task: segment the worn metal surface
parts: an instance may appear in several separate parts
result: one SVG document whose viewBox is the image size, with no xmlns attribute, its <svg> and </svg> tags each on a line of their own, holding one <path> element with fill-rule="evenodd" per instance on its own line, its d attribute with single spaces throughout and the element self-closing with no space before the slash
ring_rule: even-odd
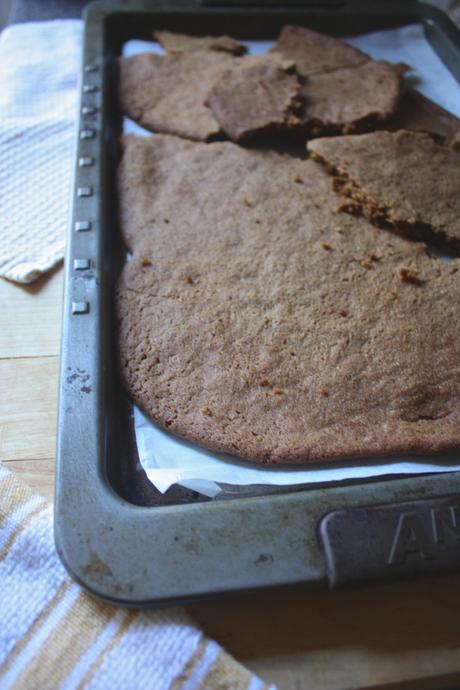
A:
<svg viewBox="0 0 460 690">
<path fill-rule="evenodd" d="M 80 120 L 75 155 L 75 174 L 68 236 L 61 367 L 55 515 L 55 533 L 58 552 L 70 573 L 88 590 L 108 600 L 133 605 L 181 601 L 230 591 L 325 580 L 326 570 L 322 549 L 317 537 L 317 526 L 324 514 L 349 507 L 410 501 L 460 491 L 460 474 L 379 480 L 325 487 L 285 489 L 262 495 L 259 487 L 241 497 L 210 501 L 183 489 L 172 489 L 163 497 L 147 481 L 138 465 L 132 425 L 131 406 L 118 383 L 112 294 L 115 282 L 126 255 L 118 233 L 115 179 L 121 122 L 116 106 L 116 60 L 126 39 L 149 39 L 156 28 L 196 33 L 230 33 L 241 39 L 273 39 L 285 23 L 298 23 L 335 34 L 365 31 L 404 24 L 426 15 L 416 3 L 372 3 L 343 2 L 338 10 L 269 6 L 261 14 L 260 7 L 203 7 L 186 0 L 170 2 L 96 2 L 87 11 L 81 82 Z M 440 32 L 444 23 L 434 18 Z"/>
<path fill-rule="evenodd" d="M 460 495 L 450 497 L 370 507 L 357 507 L 333 511 L 322 519 L 319 530 L 324 549 L 329 583 L 333 586 L 360 580 L 389 579 L 460 570 Z"/>
</svg>

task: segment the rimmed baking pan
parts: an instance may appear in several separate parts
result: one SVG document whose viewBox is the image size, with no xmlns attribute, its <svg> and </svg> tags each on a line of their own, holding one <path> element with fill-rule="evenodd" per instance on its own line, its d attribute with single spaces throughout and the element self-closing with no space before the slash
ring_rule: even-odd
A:
<svg viewBox="0 0 460 690">
<path fill-rule="evenodd" d="M 113 2 L 102 0 L 86 8 L 79 123 L 67 251 L 60 389 L 55 518 L 56 543 L 61 559 L 73 577 L 96 596 L 125 605 L 143 605 L 182 601 L 221 593 L 329 580 L 333 584 L 368 578 L 391 578 L 460 568 L 460 472 L 359 481 L 333 485 L 301 486 L 272 490 L 254 486 L 236 497 L 224 492 L 214 501 L 177 486 L 162 495 L 147 480 L 138 462 L 130 403 L 119 385 L 116 367 L 113 290 L 127 253 L 118 234 L 115 178 L 122 121 L 116 107 L 117 58 L 128 39 L 151 39 L 153 30 L 164 29 L 195 34 L 229 34 L 244 40 L 273 40 L 285 23 L 301 24 L 336 36 L 367 32 L 421 22 L 428 40 L 452 73 L 460 80 L 460 33 L 442 12 L 417 2 L 395 3 L 344 2 L 267 4 L 208 1 L 199 5 L 190 0 L 167 2 Z"/>
</svg>

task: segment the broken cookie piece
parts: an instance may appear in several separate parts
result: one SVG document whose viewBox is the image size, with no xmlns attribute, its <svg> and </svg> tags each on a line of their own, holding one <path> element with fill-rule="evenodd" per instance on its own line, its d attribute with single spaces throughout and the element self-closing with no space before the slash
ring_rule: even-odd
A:
<svg viewBox="0 0 460 690">
<path fill-rule="evenodd" d="M 188 53 L 199 50 L 209 50 L 218 51 L 240 56 L 245 54 L 248 50 L 245 46 L 234 39 L 226 35 L 216 36 L 194 36 L 166 31 L 155 31 L 153 37 L 157 40 L 167 53 Z"/>
<path fill-rule="evenodd" d="M 207 98 L 207 103 L 222 128 L 231 139 L 239 141 L 271 133 L 290 131 L 299 127 L 301 122 L 298 116 L 302 109 L 302 101 L 299 96 L 300 86 L 293 62 L 285 60 L 275 55 L 248 57 L 236 62 L 224 71 L 214 84 Z"/>
<path fill-rule="evenodd" d="M 221 72 L 230 65 L 235 58 L 227 53 L 208 50 L 197 50 L 193 52 L 176 53 L 161 55 L 147 53 L 120 58 L 119 91 L 119 103 L 123 112 L 142 126 L 154 132 L 175 134 L 192 140 L 207 141 L 214 139 L 222 132 L 211 110 L 204 105 L 205 98 L 214 82 Z"/>
<path fill-rule="evenodd" d="M 406 237 L 431 243 L 456 255 L 460 255 L 460 152 L 424 133 L 401 130 L 397 132 L 382 131 L 359 135 L 317 139 L 309 142 L 307 147 L 312 157 L 324 165 L 328 171 L 335 176 L 334 188 L 351 198 L 365 216 L 375 224 L 387 226 Z"/>
<path fill-rule="evenodd" d="M 340 68 L 357 66 L 369 60 L 369 56 L 357 49 L 337 39 L 314 31 L 305 27 L 292 25 L 287 25 L 282 30 L 272 51 L 281 54 L 286 58 L 294 61 L 300 74 L 305 77 L 334 70 Z"/>
<path fill-rule="evenodd" d="M 407 88 L 402 95 L 394 114 L 385 125 L 385 129 L 395 131 L 402 129 L 431 133 L 453 146 L 458 146 L 460 142 L 460 120 L 454 115 L 424 96 L 413 88 Z"/>
<path fill-rule="evenodd" d="M 304 111 L 302 117 L 304 130 L 309 137 L 315 136 L 366 131 L 387 119 L 395 110 L 399 98 L 401 77 L 397 69 L 385 62 L 376 62 L 364 53 L 335 38 L 329 37 L 299 26 L 287 26 L 282 31 L 273 51 L 295 62 L 302 83 L 301 94 L 304 101 Z"/>
<path fill-rule="evenodd" d="M 309 77 L 302 88 L 301 93 L 305 105 L 302 117 L 304 125 L 310 135 L 343 133 L 348 134 L 365 131 L 376 126 L 380 122 L 384 121 L 394 112 L 399 98 L 400 84 L 399 77 L 388 63 L 369 60 L 359 66 L 342 68 Z"/>
</svg>

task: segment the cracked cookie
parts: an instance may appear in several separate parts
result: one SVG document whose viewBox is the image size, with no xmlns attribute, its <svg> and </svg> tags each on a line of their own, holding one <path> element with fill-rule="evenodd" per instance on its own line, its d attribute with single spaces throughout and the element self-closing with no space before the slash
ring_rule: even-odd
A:
<svg viewBox="0 0 460 690">
<path fill-rule="evenodd" d="M 335 213 L 342 196 L 331 191 L 330 176 L 316 163 L 265 150 L 245 149 L 228 142 L 200 144 L 160 135 L 149 138 L 126 137 L 119 176 L 122 229 L 134 256 L 124 268 L 117 289 L 118 340 L 121 376 L 131 397 L 153 420 L 173 433 L 211 449 L 261 463 L 290 464 L 337 461 L 346 458 L 446 451 L 460 446 L 460 342 L 458 337 L 460 273 L 458 260 L 446 262 L 427 254 L 424 246 L 377 229 L 363 217 Z"/>
<path fill-rule="evenodd" d="M 433 244 L 456 255 L 460 254 L 460 152 L 425 133 L 400 130 L 396 132 L 382 131 L 359 135 L 317 139 L 309 142 L 307 147 L 312 157 L 324 165 L 333 176 L 335 189 L 350 198 L 351 203 L 343 209 L 362 213 L 375 224 L 386 226 L 407 237 Z"/>
</svg>

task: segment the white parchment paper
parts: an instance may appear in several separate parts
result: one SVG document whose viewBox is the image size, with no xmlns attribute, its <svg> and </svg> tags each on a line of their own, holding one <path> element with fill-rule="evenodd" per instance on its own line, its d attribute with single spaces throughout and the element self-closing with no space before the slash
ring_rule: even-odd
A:
<svg viewBox="0 0 460 690">
<path fill-rule="evenodd" d="M 429 461 L 419 458 L 408 459 L 394 458 L 378 461 L 371 459 L 351 464 L 337 464 L 324 467 L 311 466 L 307 469 L 265 468 L 229 456 L 212 453 L 173 436 L 156 425 L 135 406 L 134 411 L 135 430 L 140 462 L 151 482 L 163 493 L 175 483 L 212 497 L 219 493 L 221 483 L 233 485 L 236 491 L 238 486 L 257 485 L 274 485 L 281 486 L 333 482 L 363 478 L 460 470 L 460 454 Z M 426 96 L 451 112 L 460 117 L 460 87 L 425 39 L 420 25 L 412 25 L 399 29 L 373 33 L 347 39 L 349 43 L 363 50 L 375 58 L 407 63 L 414 69 L 405 78 Z M 163 52 L 159 44 L 140 41 L 131 41 L 124 45 L 124 55 L 130 55 L 142 52 Z M 268 42 L 248 42 L 251 54 L 265 53 L 273 44 Z M 124 131 L 147 135 L 151 134 L 126 118 L 124 125 Z"/>
</svg>

